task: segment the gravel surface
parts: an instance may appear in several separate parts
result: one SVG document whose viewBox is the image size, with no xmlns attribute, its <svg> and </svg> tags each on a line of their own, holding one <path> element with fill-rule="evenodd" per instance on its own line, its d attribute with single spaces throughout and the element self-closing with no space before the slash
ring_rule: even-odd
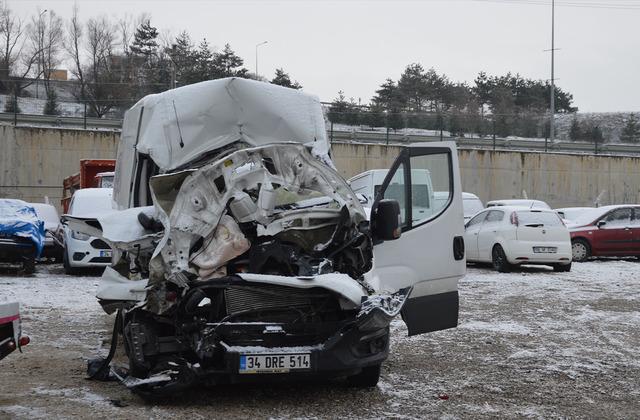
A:
<svg viewBox="0 0 640 420">
<path fill-rule="evenodd" d="M 15 353 L 0 362 L 0 418 L 213 418 L 314 417 L 318 418 L 518 417 L 637 418 L 640 408 L 640 263 L 633 261 L 596 261 L 574 265 L 571 273 L 555 273 L 545 268 L 526 268 L 510 274 L 498 274 L 488 268 L 470 267 L 460 286 L 460 326 L 455 329 L 409 338 L 401 321 L 394 320 L 392 350 L 376 390 L 351 390 L 338 381 L 316 383 L 214 387 L 193 390 L 188 395 L 153 405 L 144 402 L 119 384 L 88 381 L 85 376 L 86 359 L 107 350 L 113 318 L 103 313 L 94 297 L 99 278 L 64 276 L 60 265 L 39 266 L 35 277 L 21 277 L 6 271 L 0 272 L 0 301 L 20 300 L 24 331 L 33 339 L 22 355 Z"/>
</svg>

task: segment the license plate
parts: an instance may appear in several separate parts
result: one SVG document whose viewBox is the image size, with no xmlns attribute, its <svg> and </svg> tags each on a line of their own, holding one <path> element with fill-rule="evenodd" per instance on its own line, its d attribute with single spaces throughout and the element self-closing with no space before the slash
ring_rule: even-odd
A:
<svg viewBox="0 0 640 420">
<path fill-rule="evenodd" d="M 536 253 L 557 253 L 557 247 L 533 247 L 533 252 Z"/>
<path fill-rule="evenodd" d="M 101 250 L 100 253 L 100 257 L 111 257 L 112 255 L 112 251 L 110 250 Z"/>
<path fill-rule="evenodd" d="M 310 353 L 292 353 L 288 354 L 264 354 L 240 355 L 239 373 L 244 374 L 267 373 L 287 373 L 296 370 L 309 370 L 311 367 L 311 362 Z"/>
</svg>

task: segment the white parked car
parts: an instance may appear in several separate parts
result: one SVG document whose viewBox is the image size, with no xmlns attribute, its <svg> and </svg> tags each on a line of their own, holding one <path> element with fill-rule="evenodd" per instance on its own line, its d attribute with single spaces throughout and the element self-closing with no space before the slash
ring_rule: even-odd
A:
<svg viewBox="0 0 640 420">
<path fill-rule="evenodd" d="M 75 274 L 78 268 L 104 267 L 111 264 L 112 251 L 108 244 L 103 240 L 71 229 L 65 226 L 64 231 L 64 241 L 63 262 L 66 274 Z M 112 211 L 112 188 L 85 188 L 75 192 L 69 205 L 69 215 L 76 217 L 93 218 Z"/>
<path fill-rule="evenodd" d="M 469 220 L 476 214 L 481 211 L 485 208 L 481 200 L 476 195 L 471 193 L 463 192 L 462 195 L 463 201 L 463 205 L 464 219 L 465 223 Z"/>
<path fill-rule="evenodd" d="M 572 252 L 569 231 L 555 211 L 542 209 L 530 209 L 514 206 L 501 206 L 486 209 L 475 216 L 466 224 L 464 238 L 467 255 L 467 261 L 476 262 L 491 262 L 496 270 L 502 272 L 507 272 L 516 265 L 529 264 L 551 265 L 555 271 L 570 271 L 572 258 Z"/>
<path fill-rule="evenodd" d="M 546 202 L 538 200 L 522 199 L 509 199 L 507 200 L 494 200 L 487 202 L 487 208 L 491 207 L 502 206 L 510 206 L 525 207 L 535 209 L 552 209 Z"/>
<path fill-rule="evenodd" d="M 38 218 L 44 222 L 45 232 L 45 238 L 43 251 L 41 257 L 54 259 L 57 262 L 61 261 L 63 253 L 63 247 L 62 243 L 60 217 L 56 209 L 53 205 L 42 203 L 29 203 L 35 210 Z"/>
</svg>

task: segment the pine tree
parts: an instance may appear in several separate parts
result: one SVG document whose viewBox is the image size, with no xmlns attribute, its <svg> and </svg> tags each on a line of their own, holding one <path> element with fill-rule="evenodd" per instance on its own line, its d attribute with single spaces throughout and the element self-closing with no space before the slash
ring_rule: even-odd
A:
<svg viewBox="0 0 640 420">
<path fill-rule="evenodd" d="M 60 113 L 58 106 L 57 95 L 55 90 L 51 89 L 48 93 L 43 113 L 46 115 L 59 115 Z"/>
<path fill-rule="evenodd" d="M 347 113 L 349 106 L 343 91 L 341 89 L 338 93 L 338 97 L 333 100 L 329 108 L 328 117 L 331 122 L 336 123 L 344 123 L 347 118 Z"/>
<path fill-rule="evenodd" d="M 604 142 L 604 137 L 602 132 L 598 125 L 591 127 L 590 136 L 590 138 L 594 143 L 601 144 Z"/>
<path fill-rule="evenodd" d="M 270 83 L 278 85 L 295 89 L 300 89 L 303 87 L 296 81 L 292 82 L 289 75 L 281 68 L 276 69 L 276 74 L 274 78 L 270 82 Z"/>
<path fill-rule="evenodd" d="M 22 112 L 19 106 L 19 104 L 15 95 L 11 94 L 7 96 L 4 108 L 4 112 L 9 113 L 20 113 Z"/>
<path fill-rule="evenodd" d="M 628 143 L 640 143 L 640 124 L 636 115 L 634 114 L 630 114 L 626 124 L 622 131 L 620 138 L 621 142 Z"/>
<path fill-rule="evenodd" d="M 244 77 L 248 74 L 248 70 L 242 67 L 244 62 L 242 58 L 237 55 L 231 48 L 230 44 L 226 44 L 222 52 L 214 54 L 213 61 L 212 72 L 213 78 L 236 77 Z"/>
<path fill-rule="evenodd" d="M 574 141 L 581 140 L 583 136 L 581 127 L 577 118 L 577 116 L 574 116 L 570 129 L 569 134 L 569 138 Z"/>
<path fill-rule="evenodd" d="M 158 45 L 157 40 L 158 36 L 158 32 L 156 27 L 151 26 L 150 20 L 146 20 L 137 28 L 134 36 L 134 40 L 129 50 L 134 54 L 142 56 L 148 59 L 151 56 L 157 54 Z"/>
</svg>

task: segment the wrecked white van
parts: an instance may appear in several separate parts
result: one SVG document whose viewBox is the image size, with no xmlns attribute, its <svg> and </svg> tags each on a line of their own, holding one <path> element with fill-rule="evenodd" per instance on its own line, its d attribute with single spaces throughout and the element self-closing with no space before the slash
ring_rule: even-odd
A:
<svg viewBox="0 0 640 420">
<path fill-rule="evenodd" d="M 458 315 L 458 281 L 465 271 L 460 180 L 454 143 L 435 143 L 403 149 L 375 197 L 370 223 L 356 195 L 333 167 L 321 104 L 316 97 L 295 90 L 250 80 L 230 78 L 200 83 L 145 97 L 126 113 L 117 158 L 113 198 L 119 211 L 95 220 L 65 217 L 73 229 L 102 237 L 114 249 L 114 265 L 105 271 L 97 298 L 108 313 L 118 312 L 116 327 L 122 334 L 130 368 L 124 383 L 142 393 L 172 392 L 197 383 L 223 383 L 262 379 L 289 379 L 312 375 L 345 377 L 355 386 L 374 386 L 389 350 L 389 321 L 401 312 L 410 335 L 456 327 Z M 446 206 L 422 219 L 413 216 L 411 169 L 429 169 L 437 190 L 449 192 Z M 393 177 L 393 199 L 386 198 L 386 188 Z"/>
</svg>

